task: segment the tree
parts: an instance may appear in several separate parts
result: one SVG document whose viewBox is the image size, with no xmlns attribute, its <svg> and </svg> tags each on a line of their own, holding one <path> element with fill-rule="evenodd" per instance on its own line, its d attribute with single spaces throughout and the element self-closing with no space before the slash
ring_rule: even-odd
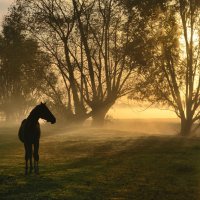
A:
<svg viewBox="0 0 200 200">
<path fill-rule="evenodd" d="M 84 75 L 83 87 L 84 89 L 84 100 L 90 108 L 94 124 L 102 124 L 106 114 L 110 108 L 115 102 L 117 99 L 129 93 L 132 89 L 130 82 L 128 82 L 129 78 L 134 74 L 134 66 L 132 61 L 128 60 L 126 48 L 129 41 L 129 19 L 124 14 L 125 10 L 115 1 L 112 0 L 108 1 L 99 1 L 80 2 L 73 0 L 74 9 L 77 16 L 77 20 L 76 22 L 77 28 L 80 34 L 80 41 L 81 47 L 84 51 L 80 50 L 81 54 L 85 61 L 85 65 L 79 66 L 79 68 Z M 76 63 L 81 63 L 76 59 Z"/>
<path fill-rule="evenodd" d="M 10 10 L 9 14 L 5 18 L 3 24 L 3 28 L 2 33 L 0 36 L 0 110 L 3 111 L 6 117 L 6 120 L 12 121 L 24 115 L 29 109 L 32 105 L 36 103 L 37 99 L 35 95 L 41 79 L 41 71 L 44 71 L 47 65 L 49 60 L 45 53 L 41 52 L 39 49 L 37 41 L 34 40 L 26 35 L 25 30 L 24 24 L 22 22 L 22 18 L 23 8 L 19 6 L 13 6 Z"/>
<path fill-rule="evenodd" d="M 118 98 L 127 94 L 132 90 L 132 84 L 128 81 L 134 72 L 134 62 L 128 58 L 127 45 L 129 41 L 129 19 L 124 14 L 125 10 L 115 0 L 103 1 L 74 1 L 68 2 L 60 0 L 54 0 L 48 1 L 44 0 L 36 1 L 28 0 L 30 1 L 18 1 L 26 7 L 27 21 L 29 25 L 29 33 L 38 40 L 42 48 L 46 50 L 51 56 L 54 63 L 54 68 L 60 75 L 65 87 L 67 96 L 67 106 L 74 115 L 76 119 L 83 121 L 91 116 L 95 124 L 99 123 L 102 124 L 106 114 L 110 108 Z"/>
<path fill-rule="evenodd" d="M 174 1 L 170 0 L 166 0 L 161 6 L 158 1 L 151 11 L 148 16 L 141 18 L 141 24 L 145 24 L 144 35 L 138 39 L 139 53 L 143 59 L 137 59 L 140 64 L 138 82 L 136 89 L 137 93 L 131 95 L 131 98 L 141 100 L 147 100 L 155 104 L 159 104 L 167 106 L 175 112 L 181 121 L 181 126 L 180 135 L 188 135 L 196 129 L 195 122 L 199 122 L 200 116 L 200 71 L 199 54 L 200 50 L 199 35 L 200 6 L 199 1 L 193 0 L 178 0 Z M 135 44 L 131 44 L 130 48 L 134 49 Z M 130 55 L 136 58 L 138 57 L 133 53 Z M 141 16 L 145 15 L 145 13 L 141 11 Z M 141 7 L 137 10 L 144 10 Z M 146 1 L 147 6 L 150 1 Z"/>
<path fill-rule="evenodd" d="M 14 115 L 18 115 L 26 110 L 32 101 L 29 97 L 29 93 L 31 92 L 32 87 L 24 83 L 23 74 L 23 70 L 25 69 L 25 65 L 29 65 L 33 59 L 32 58 L 36 51 L 37 47 L 37 43 L 34 41 L 29 39 L 25 39 L 24 35 L 22 33 L 23 28 L 20 23 L 21 16 L 20 15 L 20 10 L 15 7 L 11 11 L 9 15 L 4 20 L 2 33 L 0 37 L 0 75 L 1 73 L 0 79 L 1 85 L 0 83 L 1 92 L 0 107 L 2 111 L 4 111 L 7 120 L 14 117 Z"/>
<path fill-rule="evenodd" d="M 43 92 L 53 100 L 54 104 L 58 109 L 65 108 L 65 113 L 69 113 L 66 116 L 66 121 L 70 121 L 83 122 L 87 117 L 86 109 L 84 104 L 80 97 L 77 85 L 76 79 L 78 75 L 74 76 L 77 74 L 77 70 L 75 69 L 74 64 L 71 60 L 70 56 L 69 45 L 70 41 L 69 40 L 70 35 L 74 27 L 74 15 L 73 10 L 69 3 L 61 0 L 55 1 L 44 1 L 46 0 L 38 1 L 33 1 L 18 1 L 17 4 L 24 7 L 29 15 L 24 15 L 24 21 L 28 27 L 27 32 L 39 42 L 41 48 L 48 54 L 51 59 L 50 68 L 49 66 L 48 74 L 45 74 L 45 78 L 47 82 L 46 86 L 41 88 Z M 59 80 L 59 85 L 52 84 L 52 77 L 57 77 Z M 47 84 L 50 88 L 51 92 L 46 91 Z"/>
</svg>

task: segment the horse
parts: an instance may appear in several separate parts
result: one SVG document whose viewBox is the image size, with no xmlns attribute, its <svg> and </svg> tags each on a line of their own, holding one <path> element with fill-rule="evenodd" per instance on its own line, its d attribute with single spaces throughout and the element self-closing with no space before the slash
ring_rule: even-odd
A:
<svg viewBox="0 0 200 200">
<path fill-rule="evenodd" d="M 28 173 L 28 160 L 30 160 L 30 166 L 29 173 L 32 173 L 33 168 L 32 163 L 32 155 L 34 159 L 34 170 L 35 174 L 39 174 L 39 168 L 38 164 L 39 158 L 39 152 L 38 154 L 39 147 L 40 133 L 41 133 L 40 129 L 40 125 L 38 121 L 40 118 L 52 123 L 52 124 L 56 123 L 56 119 L 53 114 L 52 114 L 48 108 L 45 103 L 40 103 L 42 104 L 37 105 L 30 113 L 28 117 L 22 121 L 21 125 L 18 132 L 18 136 L 21 142 L 24 143 L 25 155 L 25 175 L 29 174 Z M 33 146 L 34 148 L 31 147 Z"/>
</svg>

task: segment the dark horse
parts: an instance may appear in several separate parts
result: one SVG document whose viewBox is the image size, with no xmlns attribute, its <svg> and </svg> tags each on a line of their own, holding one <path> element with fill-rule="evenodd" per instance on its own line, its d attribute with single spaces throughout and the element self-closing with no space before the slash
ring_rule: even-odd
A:
<svg viewBox="0 0 200 200">
<path fill-rule="evenodd" d="M 53 114 L 52 114 L 44 103 L 42 103 L 38 105 L 32 110 L 27 118 L 23 120 L 19 129 L 18 135 L 20 140 L 24 143 L 25 153 L 25 159 L 26 163 L 25 168 L 25 173 L 27 176 L 28 170 L 28 160 L 30 160 L 30 168 L 29 172 L 31 173 L 33 169 L 32 162 L 32 154 L 34 158 L 34 171 L 37 175 L 39 172 L 39 168 L 38 166 L 39 156 L 38 152 L 39 148 L 40 130 L 40 125 L 38 121 L 39 119 L 40 118 L 52 123 L 53 125 L 56 121 L 56 119 Z M 34 146 L 34 150 L 32 150 L 32 146 Z"/>
</svg>

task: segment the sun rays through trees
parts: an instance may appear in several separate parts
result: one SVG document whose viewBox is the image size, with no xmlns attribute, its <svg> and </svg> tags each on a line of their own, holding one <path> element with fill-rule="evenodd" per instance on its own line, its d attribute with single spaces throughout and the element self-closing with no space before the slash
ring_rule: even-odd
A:
<svg viewBox="0 0 200 200">
<path fill-rule="evenodd" d="M 11 8 L 10 12 L 5 19 L 1 39 L 1 82 L 5 81 L 3 69 L 8 73 L 12 62 L 12 51 L 17 52 L 19 57 L 24 57 L 18 62 L 14 62 L 12 71 L 16 76 L 9 75 L 8 81 L 10 85 L 9 94 L 5 93 L 2 85 L 1 106 L 4 98 L 12 94 L 12 82 L 17 78 L 24 81 L 18 81 L 21 89 L 15 89 L 25 99 L 26 94 L 31 97 L 48 99 L 51 106 L 64 122 L 77 122 L 82 123 L 91 116 L 94 124 L 103 124 L 106 114 L 119 98 L 125 95 L 137 101 L 146 101 L 158 106 L 161 106 L 174 111 L 181 120 L 181 134 L 186 135 L 198 128 L 198 122 L 200 118 L 199 106 L 200 84 L 199 47 L 200 42 L 199 37 L 200 5 L 198 0 L 146 0 L 142 1 L 134 0 L 127 1 L 109 0 L 72 0 L 68 1 L 60 0 L 17 0 Z M 20 44 L 14 42 L 17 35 L 19 38 Z M 23 74 L 18 76 L 14 69 Z M 25 84 L 31 85 L 27 91 Z M 12 37 L 11 28 L 16 34 Z M 18 13 L 18 18 L 12 16 Z M 23 77 L 29 77 L 28 81 Z M 9 77 L 13 81 L 9 82 Z M 10 38 L 10 42 L 6 43 Z"/>
</svg>

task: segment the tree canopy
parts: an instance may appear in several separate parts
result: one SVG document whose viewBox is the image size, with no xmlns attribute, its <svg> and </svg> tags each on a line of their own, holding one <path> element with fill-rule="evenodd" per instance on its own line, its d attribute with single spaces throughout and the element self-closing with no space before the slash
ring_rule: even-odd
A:
<svg viewBox="0 0 200 200">
<path fill-rule="evenodd" d="M 132 98 L 149 101 L 153 103 L 168 106 L 168 108 L 174 110 L 177 115 L 181 120 L 181 134 L 186 135 L 190 133 L 194 123 L 199 121 L 200 117 L 199 107 L 200 103 L 199 99 L 200 95 L 200 81 L 199 44 L 199 32 L 200 28 L 199 23 L 200 10 L 199 3 L 193 0 L 181 0 L 171 1 L 165 1 L 165 9 L 162 9 L 161 5 L 154 8 L 148 20 L 145 17 L 144 25 L 145 23 L 145 31 L 139 46 L 141 47 L 140 52 L 143 58 L 143 62 L 138 70 L 138 74 L 140 74 L 139 80 L 136 89 L 137 92 L 131 95 Z"/>
<path fill-rule="evenodd" d="M 200 65 L 199 61 L 200 3 L 196 0 L 146 0 L 142 1 L 136 0 L 86 0 L 82 1 L 76 0 L 67 1 L 59 0 L 17 0 L 10 13 L 5 20 L 0 40 L 1 72 L 2 91 L 1 102 L 14 96 L 14 99 L 21 98 L 28 99 L 32 91 L 37 91 L 37 98 L 43 96 L 47 97 L 58 113 L 63 113 L 65 118 L 82 122 L 89 117 L 93 118 L 94 123 L 103 123 L 106 114 L 118 99 L 127 95 L 132 99 L 140 101 L 147 101 L 160 106 L 164 106 L 174 111 L 181 120 L 181 134 L 186 135 L 190 133 L 200 118 Z M 29 81 L 25 81 L 24 77 L 29 77 Z M 34 78 L 33 74 L 38 75 L 38 79 Z M 10 88 L 7 92 L 5 88 Z"/>
</svg>

